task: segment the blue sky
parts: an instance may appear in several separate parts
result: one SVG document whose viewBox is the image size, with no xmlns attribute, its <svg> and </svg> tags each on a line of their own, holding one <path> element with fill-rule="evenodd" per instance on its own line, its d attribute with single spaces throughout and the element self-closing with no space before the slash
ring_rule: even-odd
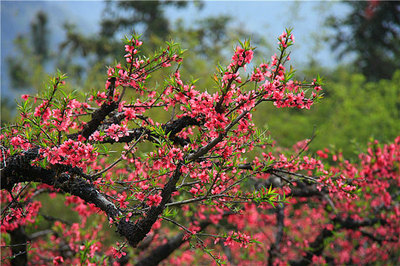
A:
<svg viewBox="0 0 400 266">
<path fill-rule="evenodd" d="M 186 23 L 193 23 L 200 18 L 209 16 L 228 15 L 234 18 L 233 24 L 273 40 L 287 27 L 293 27 L 296 41 L 291 58 L 299 65 L 307 63 L 312 56 L 325 67 L 333 66 L 337 64 L 335 57 L 329 49 L 329 45 L 314 41 L 327 32 L 322 25 L 327 15 L 344 16 L 350 11 L 347 6 L 340 2 L 298 1 L 204 1 L 204 9 L 198 10 L 192 5 L 185 9 L 168 8 L 165 12 L 172 22 L 181 17 Z M 28 33 L 30 23 L 38 10 L 42 10 L 48 13 L 51 36 L 51 44 L 55 45 L 64 38 L 62 25 L 67 21 L 75 23 L 81 32 L 93 33 L 99 31 L 99 25 L 105 5 L 104 1 L 1 1 L 1 92 L 3 97 L 8 96 L 13 97 L 15 93 L 10 89 L 7 74 L 7 67 L 5 58 L 13 54 L 13 39 L 19 35 Z"/>
</svg>

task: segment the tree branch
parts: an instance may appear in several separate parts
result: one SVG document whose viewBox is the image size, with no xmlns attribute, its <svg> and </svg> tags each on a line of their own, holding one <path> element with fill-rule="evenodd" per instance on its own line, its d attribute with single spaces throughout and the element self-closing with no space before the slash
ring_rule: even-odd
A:
<svg viewBox="0 0 400 266">
<path fill-rule="evenodd" d="M 164 131 L 174 143 L 182 146 L 187 145 L 188 141 L 182 138 L 177 137 L 176 134 L 183 130 L 185 128 L 189 126 L 201 126 L 202 122 L 198 120 L 201 118 L 193 118 L 189 116 L 184 116 L 180 118 L 162 125 Z M 110 138 L 106 138 L 106 139 L 99 142 L 104 143 L 128 143 L 134 140 L 137 140 L 141 135 L 147 136 L 147 140 L 154 142 L 159 136 L 155 135 L 151 130 L 144 127 L 133 129 L 129 131 L 127 136 L 120 137 L 118 141 Z"/>
<path fill-rule="evenodd" d="M 23 227 L 19 225 L 15 230 L 11 231 L 8 232 L 11 238 L 11 249 L 12 253 L 11 264 L 12 266 L 16 266 L 27 265 L 28 259 L 27 254 L 27 250 L 28 238 Z"/>
<path fill-rule="evenodd" d="M 108 80 L 110 83 L 108 90 L 107 97 L 108 95 L 108 101 L 106 101 L 102 104 L 100 108 L 95 111 L 92 115 L 92 119 L 84 126 L 82 130 L 76 133 L 67 136 L 71 139 L 77 139 L 79 135 L 80 135 L 86 139 L 88 139 L 90 135 L 96 131 L 98 127 L 105 118 L 114 110 L 118 107 L 118 103 L 113 100 L 113 98 L 115 87 L 116 78 L 114 77 L 113 77 Z"/>
<path fill-rule="evenodd" d="M 312 261 L 312 256 L 319 256 L 322 254 L 327 242 L 323 240 L 333 236 L 334 230 L 331 230 L 324 228 L 316 238 L 310 245 L 310 250 L 306 252 L 305 256 L 299 260 L 290 262 L 290 265 L 309 265 Z M 366 219 L 359 221 L 349 218 L 344 219 L 340 217 L 336 217 L 331 221 L 337 225 L 335 230 L 346 229 L 350 229 L 354 230 L 366 226 L 372 226 L 378 222 L 385 223 L 385 221 L 376 218 L 370 219 Z"/>
<path fill-rule="evenodd" d="M 176 190 L 176 184 L 179 179 L 181 174 L 180 169 L 182 165 L 182 162 L 180 162 L 169 180 L 162 190 L 161 195 L 162 199 L 160 204 L 158 206 L 154 206 L 149 209 L 143 219 L 139 220 L 131 227 L 129 226 L 125 227 L 124 224 L 129 223 L 122 220 L 120 223 L 122 232 L 127 238 L 130 244 L 135 248 L 143 238 L 145 238 L 151 229 L 152 225 L 156 222 L 159 216 L 163 211 L 165 209 L 165 205 L 169 202 L 171 198 L 171 194 Z"/>
<path fill-rule="evenodd" d="M 185 234 L 183 233 L 179 233 L 173 237 L 168 240 L 165 244 L 159 246 L 152 250 L 150 254 L 138 261 L 135 265 L 136 266 L 155 266 L 165 259 L 170 255 L 184 243 L 190 238 L 184 238 Z M 199 224 L 200 228 L 199 232 L 204 230 L 207 227 L 212 224 L 211 221 L 204 221 Z M 228 213 L 224 213 L 224 216 L 229 214 Z"/>
<path fill-rule="evenodd" d="M 26 151 L 25 153 L 13 156 L 7 159 L 7 166 L 1 170 L 1 189 L 6 189 L 10 191 L 15 184 L 29 181 L 43 183 L 49 185 L 66 193 L 79 197 L 88 203 L 91 203 L 105 212 L 109 217 L 114 219 L 121 214 L 121 213 L 114 204 L 105 198 L 102 194 L 98 192 L 96 188 L 78 175 L 75 175 L 71 168 L 60 166 L 56 166 L 52 169 L 43 169 L 43 168 L 31 165 L 31 160 L 35 159 L 39 155 L 38 150 L 40 149 L 37 148 Z M 118 230 L 120 234 L 127 237 L 126 232 L 130 230 L 126 228 L 133 228 L 133 223 L 121 222 L 118 225 Z"/>
<path fill-rule="evenodd" d="M 276 209 L 277 229 L 277 231 L 275 237 L 275 243 L 272 243 L 269 250 L 268 255 L 269 253 L 268 261 L 268 265 L 273 265 L 273 261 L 276 256 L 278 252 L 279 246 L 281 242 L 283 237 L 284 223 L 284 206 L 283 204 L 279 204 Z"/>
</svg>

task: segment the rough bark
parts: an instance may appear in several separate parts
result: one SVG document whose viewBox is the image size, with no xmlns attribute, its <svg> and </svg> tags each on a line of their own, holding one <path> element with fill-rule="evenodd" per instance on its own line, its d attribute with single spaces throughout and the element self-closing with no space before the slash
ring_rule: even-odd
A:
<svg viewBox="0 0 400 266">
<path fill-rule="evenodd" d="M 11 248 L 12 254 L 11 265 L 14 266 L 20 266 L 27 265 L 27 244 L 28 239 L 23 227 L 20 226 L 14 230 L 9 232 L 9 233 L 11 240 Z"/>
</svg>

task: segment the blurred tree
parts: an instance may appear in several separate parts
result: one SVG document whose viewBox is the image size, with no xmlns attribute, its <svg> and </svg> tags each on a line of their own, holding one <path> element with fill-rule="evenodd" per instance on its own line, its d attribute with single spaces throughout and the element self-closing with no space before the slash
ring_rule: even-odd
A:
<svg viewBox="0 0 400 266">
<path fill-rule="evenodd" d="M 30 26 L 30 33 L 27 35 L 19 35 L 14 41 L 14 47 L 18 52 L 18 56 L 7 56 L 6 60 L 8 67 L 8 75 L 10 79 L 10 90 L 17 90 L 20 94 L 27 90 L 34 88 L 40 88 L 43 84 L 43 80 L 47 79 L 44 68 L 50 58 L 49 43 L 49 36 L 47 16 L 44 12 L 39 11 L 34 18 Z M 3 96 L 1 100 L 1 125 L 12 121 L 15 114 L 14 110 L 15 106 L 14 102 Z"/>
<path fill-rule="evenodd" d="M 174 39 L 176 38 L 179 42 L 183 43 L 191 47 L 193 51 L 204 59 L 218 60 L 214 55 L 221 55 L 223 50 L 228 46 L 230 47 L 232 39 L 231 32 L 228 26 L 232 19 L 228 16 L 220 16 L 218 17 L 208 17 L 204 19 L 197 20 L 193 25 L 187 26 L 183 20 L 178 20 L 173 32 Z"/>
<path fill-rule="evenodd" d="M 269 53 L 270 49 L 264 38 L 250 33 L 238 26 L 232 26 L 232 20 L 229 16 L 209 17 L 201 19 L 190 25 L 185 24 L 182 20 L 178 20 L 175 24 L 171 24 L 167 11 L 167 7 L 180 8 L 188 8 L 188 2 L 165 1 L 134 1 L 130 2 L 120 1 L 108 1 L 105 9 L 100 32 L 91 34 L 80 32 L 76 25 L 66 23 L 64 27 L 66 34 L 65 40 L 60 43 L 58 51 L 50 51 L 48 43 L 47 17 L 42 12 L 38 13 L 31 25 L 30 39 L 21 36 L 17 42 L 17 50 L 24 55 L 9 60 L 11 79 L 14 87 L 20 87 L 27 88 L 32 87 L 33 70 L 40 69 L 42 73 L 46 64 L 51 64 L 51 68 L 57 68 L 71 76 L 70 82 L 76 89 L 85 90 L 91 89 L 98 85 L 105 77 L 105 65 L 113 64 L 113 58 L 122 58 L 123 52 L 119 47 L 121 33 L 133 33 L 131 31 L 144 32 L 143 37 L 147 47 L 143 47 L 144 55 L 157 47 L 162 46 L 165 40 L 172 39 L 181 43 L 184 48 L 194 51 L 187 59 L 188 64 L 180 70 L 190 76 L 203 77 L 202 73 L 208 73 L 209 67 L 218 62 L 226 63 L 227 54 L 231 49 L 238 39 L 245 39 L 252 35 L 252 41 L 258 48 L 256 53 Z M 202 86 L 212 87 L 212 83 L 209 79 L 200 81 Z M 199 9 L 203 6 L 199 0 L 192 3 Z M 23 62 L 27 60 L 34 60 L 29 68 Z M 35 43 L 32 48 L 27 45 L 31 41 Z M 265 52 L 265 46 L 269 49 Z M 88 84 L 87 80 L 93 81 Z"/>
<path fill-rule="evenodd" d="M 370 1 L 350 1 L 345 3 L 351 7 L 351 12 L 344 18 L 329 17 L 326 22 L 335 32 L 331 42 L 333 50 L 340 50 L 339 57 L 341 58 L 354 52 L 356 56 L 354 63 L 355 67 L 361 71 L 366 76 L 368 80 L 377 80 L 383 78 L 390 79 L 395 71 L 400 68 L 400 1 L 380 1 L 372 0 Z"/>
<path fill-rule="evenodd" d="M 203 77 L 215 63 L 220 62 L 226 63 L 226 59 L 237 39 L 245 39 L 252 35 L 252 41 L 258 48 L 256 53 L 265 52 L 265 47 L 269 48 L 264 38 L 250 33 L 241 27 L 232 25 L 232 20 L 229 16 L 209 17 L 198 20 L 194 23 L 189 25 L 181 19 L 172 24 L 167 13 L 168 7 L 179 8 L 188 8 L 188 2 L 164 1 L 141 1 L 137 2 L 109 1 L 103 12 L 105 16 L 101 22 L 101 29 L 99 33 L 90 35 L 79 32 L 76 26 L 69 24 L 65 25 L 67 36 L 60 46 L 61 59 L 59 68 L 72 76 L 83 76 L 89 79 L 94 80 L 87 74 L 96 75 L 94 69 L 100 70 L 97 76 L 105 74 L 104 70 L 101 66 L 112 64 L 114 58 L 120 58 L 124 56 L 119 47 L 119 33 L 127 33 L 140 32 L 145 41 L 144 54 L 148 53 L 163 45 L 164 41 L 170 39 L 181 43 L 182 47 L 193 52 L 185 57 L 187 64 L 180 69 L 187 76 Z M 201 79 L 198 85 L 212 88 L 213 83 L 211 79 L 205 80 Z M 203 6 L 199 0 L 192 3 L 199 9 Z M 87 73 L 83 74 L 83 69 L 90 69 Z M 162 76 L 162 72 L 155 74 Z"/>
<path fill-rule="evenodd" d="M 0 121 L 1 127 L 2 127 L 7 124 L 12 122 L 13 120 L 13 112 L 12 112 L 15 107 L 14 106 L 7 98 L 1 97 L 1 117 Z"/>
<path fill-rule="evenodd" d="M 101 22 L 101 29 L 99 33 L 89 35 L 81 32 L 77 29 L 76 25 L 70 24 L 65 24 L 66 38 L 59 46 L 59 54 L 61 54 L 59 62 L 59 68 L 72 76 L 94 80 L 104 78 L 104 65 L 109 65 L 113 63 L 114 58 L 121 58 L 123 54 L 119 46 L 120 42 L 121 33 L 128 34 L 135 32 L 143 33 L 142 38 L 147 41 L 143 51 L 152 51 L 164 43 L 171 34 L 171 27 L 168 15 L 165 14 L 165 7 L 183 8 L 187 7 L 188 2 L 172 1 L 106 1 L 106 6 L 103 12 L 103 18 Z M 197 6 L 201 6 L 198 2 L 194 2 Z M 94 84 L 90 84 L 91 88 Z"/>
<path fill-rule="evenodd" d="M 39 11 L 34 19 L 31 24 L 31 35 L 34 52 L 39 58 L 39 60 L 41 63 L 45 62 L 49 55 L 49 42 L 48 35 L 49 37 L 49 32 L 47 28 L 47 16 L 44 12 L 40 11 Z"/>
<path fill-rule="evenodd" d="M 67 37 L 65 41 L 61 43 L 60 50 L 65 52 L 68 57 L 64 65 L 70 65 L 72 56 L 78 54 L 81 56 L 88 57 L 94 53 L 96 61 L 107 62 L 107 59 L 120 57 L 119 38 L 116 38 L 118 33 L 122 32 L 126 34 L 130 34 L 134 32 L 139 32 L 143 33 L 142 38 L 147 41 L 153 38 L 157 38 L 165 41 L 170 34 L 171 29 L 168 15 L 165 15 L 165 8 L 169 6 L 179 8 L 183 8 L 187 6 L 188 2 L 180 1 L 116 1 L 106 1 L 106 6 L 103 12 L 103 18 L 101 22 L 101 29 L 99 33 L 88 36 L 79 32 L 73 24 L 65 24 L 64 27 L 67 33 Z"/>
<path fill-rule="evenodd" d="M 165 14 L 165 8 L 169 6 L 173 6 L 177 8 L 182 8 L 187 6 L 188 2 L 184 1 L 107 1 L 107 6 L 104 12 L 105 17 L 101 23 L 101 36 L 108 37 L 114 37 L 116 33 L 122 30 L 136 30 L 144 33 L 142 37 L 147 38 L 153 35 L 157 36 L 163 39 L 167 37 L 170 32 L 170 27 L 168 15 Z"/>
<path fill-rule="evenodd" d="M 26 36 L 20 35 L 15 39 L 14 44 L 17 51 L 20 56 L 8 56 L 6 60 L 8 65 L 8 70 L 12 88 L 18 90 L 23 90 L 33 86 L 34 85 L 38 85 L 33 81 L 41 77 L 43 74 L 44 65 L 48 62 L 50 53 L 49 48 L 49 32 L 47 26 L 47 16 L 44 12 L 39 11 L 34 18 L 31 24 L 31 28 L 30 33 Z"/>
<path fill-rule="evenodd" d="M 266 40 L 261 36 L 251 32 L 244 28 L 232 24 L 233 18 L 229 16 L 224 15 L 216 17 L 212 17 L 212 16 L 197 20 L 194 24 L 188 25 L 182 20 L 178 20 L 171 31 L 171 35 L 176 40 L 185 46 L 203 59 L 210 62 L 211 65 L 230 57 L 228 55 L 232 47 L 236 44 L 238 39 L 247 39 L 251 36 L 251 41 L 257 45 L 256 53 L 268 54 L 272 52 L 272 48 Z"/>
</svg>

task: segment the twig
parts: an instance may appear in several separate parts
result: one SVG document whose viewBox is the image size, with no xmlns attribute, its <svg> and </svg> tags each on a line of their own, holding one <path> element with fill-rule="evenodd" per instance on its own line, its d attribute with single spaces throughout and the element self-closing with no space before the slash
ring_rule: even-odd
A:
<svg viewBox="0 0 400 266">
<path fill-rule="evenodd" d="M 90 180 L 92 180 L 97 177 L 104 173 L 112 168 L 117 164 L 123 159 L 123 155 L 122 154 L 119 158 L 110 165 L 101 171 L 90 176 Z M 135 142 L 132 146 L 130 146 L 126 153 L 127 154 L 137 145 L 143 136 L 144 135 L 144 131 L 140 136 Z"/>
<path fill-rule="evenodd" d="M 316 135 L 315 133 L 316 131 L 316 127 L 314 126 L 312 134 L 310 138 L 304 146 L 298 153 L 297 155 L 290 160 L 290 164 L 291 163 L 299 157 L 307 148 L 314 139 Z"/>
<path fill-rule="evenodd" d="M 10 208 L 11 205 L 16 202 L 16 198 L 17 200 L 18 198 L 25 189 L 29 186 L 31 182 L 27 183 L 29 184 L 26 184 L 24 188 L 22 188 L 16 196 L 16 197 L 13 196 L 11 192 L 9 192 L 12 198 L 12 201 L 10 202 L 9 203 L 3 210 L 1 214 L 1 216 L 3 216 L 5 212 L 8 208 Z"/>
</svg>

